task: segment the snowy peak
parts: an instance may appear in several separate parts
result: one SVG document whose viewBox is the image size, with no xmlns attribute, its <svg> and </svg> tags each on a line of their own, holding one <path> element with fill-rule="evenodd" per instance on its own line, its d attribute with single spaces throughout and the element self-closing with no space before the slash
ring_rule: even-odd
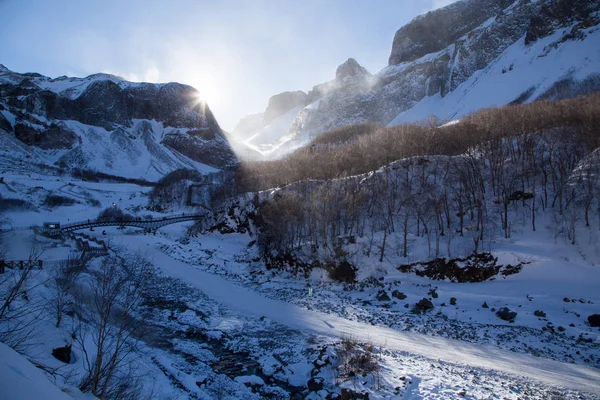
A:
<svg viewBox="0 0 600 400">
<path fill-rule="evenodd" d="M 237 160 L 208 105 L 199 100 L 199 92 L 190 86 L 177 83 L 154 84 L 130 82 L 116 76 L 107 74 L 95 74 L 84 78 L 60 77 L 52 79 L 36 73 L 19 74 L 5 68 L 0 71 L 0 129 L 30 148 L 28 152 L 40 157 L 37 162 L 52 163 L 66 167 L 89 168 L 116 175 L 125 175 L 155 180 L 177 168 L 189 168 L 202 170 L 214 168 L 226 168 L 235 164 Z"/>
<path fill-rule="evenodd" d="M 336 81 L 343 81 L 345 78 L 359 76 L 371 76 L 371 74 L 354 59 L 350 58 L 339 66 L 336 71 Z"/>
</svg>

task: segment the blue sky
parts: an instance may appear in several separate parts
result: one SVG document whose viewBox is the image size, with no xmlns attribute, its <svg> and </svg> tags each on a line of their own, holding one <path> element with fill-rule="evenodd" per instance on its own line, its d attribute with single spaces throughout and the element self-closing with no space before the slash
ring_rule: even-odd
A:
<svg viewBox="0 0 600 400">
<path fill-rule="evenodd" d="M 200 91 L 224 129 L 231 130 L 241 117 L 264 110 L 270 96 L 288 90 L 310 90 L 314 85 L 334 78 L 336 67 L 351 56 L 373 73 L 386 66 L 395 31 L 416 16 L 457 0 L 305 0 L 299 1 L 277 0 L 119 0 L 0 0 L 0 63 L 17 72 L 38 72 L 51 77 L 63 75 L 84 76 L 98 72 L 112 73 L 134 81 L 164 82 L 175 81 L 192 85 Z"/>
</svg>

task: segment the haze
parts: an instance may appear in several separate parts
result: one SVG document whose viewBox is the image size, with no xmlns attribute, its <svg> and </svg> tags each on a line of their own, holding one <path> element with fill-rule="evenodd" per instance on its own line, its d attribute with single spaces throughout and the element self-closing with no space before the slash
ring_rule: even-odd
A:
<svg viewBox="0 0 600 400">
<path fill-rule="evenodd" d="M 224 129 L 231 131 L 241 117 L 264 110 L 270 96 L 288 90 L 310 90 L 314 84 L 334 79 L 336 67 L 351 56 L 373 73 L 386 66 L 395 31 L 415 16 L 448 4 L 455 0 L 386 0 L 370 1 L 348 0 L 317 0 L 295 1 L 278 0 L 168 1 L 134 1 L 5 0 L 0 3 L 0 15 L 4 16 L 0 29 L 0 63 L 17 72 L 38 72 L 54 78 L 61 75 L 84 76 L 98 72 L 110 73 L 135 81 L 163 82 L 174 81 L 188 84 L 198 89 Z"/>
</svg>

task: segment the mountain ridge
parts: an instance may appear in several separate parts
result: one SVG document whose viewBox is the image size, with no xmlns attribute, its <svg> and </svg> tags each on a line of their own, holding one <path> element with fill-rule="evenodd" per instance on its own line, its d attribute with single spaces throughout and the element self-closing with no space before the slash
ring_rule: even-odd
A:
<svg viewBox="0 0 600 400">
<path fill-rule="evenodd" d="M 66 77 L 51 78 L 35 73 L 16 73 L 1 65 L 0 70 L 0 129 L 5 132 L 7 141 L 17 141 L 12 149 L 21 149 L 10 156 L 20 160 L 27 159 L 39 163 L 71 168 L 91 169 L 117 175 L 155 180 L 176 169 L 185 168 L 208 172 L 231 167 L 237 163 L 237 159 L 208 105 L 199 99 L 199 92 L 191 86 L 173 82 L 156 84 L 144 82 L 130 82 L 114 75 L 99 73 L 82 78 Z"/>
<path fill-rule="evenodd" d="M 598 31 L 600 0 L 577 0 L 571 3 L 560 0 L 542 0 L 535 2 L 524 0 L 465 0 L 420 16 L 398 30 L 394 38 L 388 66 L 360 84 L 353 81 L 336 84 L 336 80 L 316 86 L 309 93 L 308 103 L 298 113 L 291 123 L 283 126 L 273 143 L 262 143 L 264 158 L 278 158 L 304 146 L 321 133 L 347 125 L 369 121 L 387 125 L 424 120 L 431 115 L 442 120 L 459 118 L 482 107 L 507 104 L 514 101 L 526 102 L 550 96 L 547 92 L 562 88 L 564 96 L 570 97 L 600 90 L 600 54 L 595 45 L 600 39 Z M 462 10 L 466 7 L 486 11 L 480 17 L 461 22 Z M 455 39 L 450 43 L 427 34 L 440 31 Z M 455 21 L 454 25 L 442 25 L 439 20 Z"/>
</svg>

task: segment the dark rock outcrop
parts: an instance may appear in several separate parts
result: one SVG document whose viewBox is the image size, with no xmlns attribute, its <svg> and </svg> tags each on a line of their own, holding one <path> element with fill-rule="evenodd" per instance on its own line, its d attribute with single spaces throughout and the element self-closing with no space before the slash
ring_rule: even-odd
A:
<svg viewBox="0 0 600 400">
<path fill-rule="evenodd" d="M 505 307 L 496 312 L 496 316 L 501 319 L 505 321 L 514 321 L 518 313 L 510 310 L 506 307 Z"/>
<path fill-rule="evenodd" d="M 428 311 L 434 308 L 434 306 L 432 302 L 428 299 L 424 298 L 415 304 L 415 309 L 419 311 L 424 311 L 422 312 Z"/>
<path fill-rule="evenodd" d="M 436 10 L 415 18 L 408 24 L 397 31 L 394 38 L 391 54 L 389 60 L 390 65 L 413 61 L 427 54 L 439 51 L 453 43 L 462 36 L 475 28 L 513 3 L 515 0 L 471 0 L 457 2 L 449 6 Z"/>
<path fill-rule="evenodd" d="M 398 270 L 405 273 L 413 272 L 417 275 L 437 280 L 446 280 L 463 283 L 468 282 L 481 282 L 492 278 L 499 274 L 506 276 L 518 273 L 522 268 L 522 263 L 515 266 L 509 264 L 505 266 L 496 264 L 497 258 L 493 257 L 491 253 L 479 253 L 470 255 L 464 258 L 459 258 L 447 260 L 443 258 L 439 258 L 426 262 L 420 262 L 399 266 Z M 430 296 L 435 297 L 434 292 L 433 290 Z"/>
<path fill-rule="evenodd" d="M 389 296 L 385 290 L 381 289 L 382 290 L 379 290 L 376 297 L 378 301 L 389 301 L 391 300 Z"/>
<path fill-rule="evenodd" d="M 324 378 L 320 377 L 312 377 L 307 383 L 308 390 L 311 392 L 316 392 L 322 390 L 324 387 Z"/>
<path fill-rule="evenodd" d="M 68 346 L 56 348 L 52 350 L 52 355 L 58 360 L 68 364 L 71 362 L 71 350 L 72 346 L 70 345 L 66 345 Z"/>
<path fill-rule="evenodd" d="M 588 323 L 589 323 L 591 327 L 600 327 L 600 314 L 594 314 L 589 316 L 588 317 Z"/>
<path fill-rule="evenodd" d="M 397 290 L 394 290 L 392 293 L 392 297 L 402 300 L 406 299 L 408 297 L 405 294 Z"/>
</svg>

